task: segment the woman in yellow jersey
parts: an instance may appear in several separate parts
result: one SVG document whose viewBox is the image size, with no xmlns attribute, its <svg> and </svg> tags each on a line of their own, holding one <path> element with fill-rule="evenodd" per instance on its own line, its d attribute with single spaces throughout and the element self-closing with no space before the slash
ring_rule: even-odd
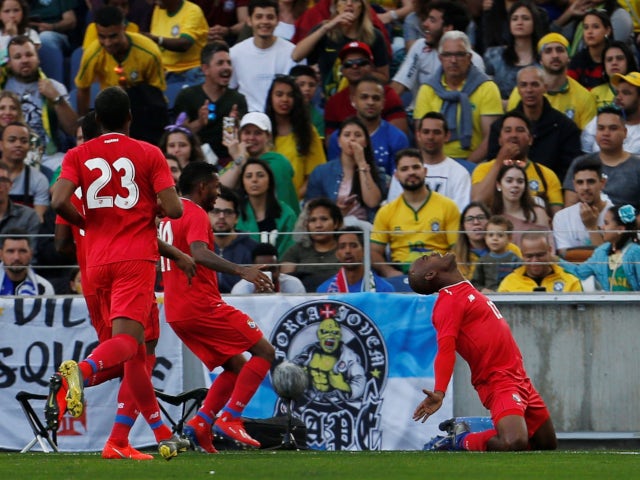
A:
<svg viewBox="0 0 640 480">
<path fill-rule="evenodd" d="M 615 88 L 611 85 L 611 79 L 615 73 L 619 73 L 625 75 L 633 71 L 638 71 L 637 63 L 634 54 L 625 42 L 617 41 L 613 41 L 604 51 L 603 55 L 604 67 L 604 78 L 607 82 L 593 88 L 590 92 L 593 96 L 596 102 L 598 108 L 614 103 L 616 92 Z"/>
</svg>

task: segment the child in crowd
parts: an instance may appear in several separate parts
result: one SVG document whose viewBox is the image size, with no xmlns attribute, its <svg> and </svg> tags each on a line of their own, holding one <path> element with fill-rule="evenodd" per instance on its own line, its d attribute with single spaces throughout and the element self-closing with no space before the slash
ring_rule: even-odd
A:
<svg viewBox="0 0 640 480">
<path fill-rule="evenodd" d="M 483 292 L 489 292 L 496 291 L 501 281 L 510 273 L 521 264 L 521 258 L 507 248 L 512 239 L 513 223 L 502 215 L 493 215 L 489 220 L 486 227 L 485 240 L 489 252 L 480 257 L 476 265 L 471 282 L 477 289 Z"/>
</svg>

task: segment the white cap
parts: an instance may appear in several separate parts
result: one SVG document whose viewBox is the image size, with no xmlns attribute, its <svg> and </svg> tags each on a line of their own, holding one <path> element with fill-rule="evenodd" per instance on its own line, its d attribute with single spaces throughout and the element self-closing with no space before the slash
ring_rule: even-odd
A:
<svg viewBox="0 0 640 480">
<path fill-rule="evenodd" d="M 261 112 L 249 112 L 242 117 L 240 124 L 240 129 L 247 125 L 254 125 L 266 132 L 271 133 L 272 129 L 271 121 L 267 115 Z"/>
</svg>

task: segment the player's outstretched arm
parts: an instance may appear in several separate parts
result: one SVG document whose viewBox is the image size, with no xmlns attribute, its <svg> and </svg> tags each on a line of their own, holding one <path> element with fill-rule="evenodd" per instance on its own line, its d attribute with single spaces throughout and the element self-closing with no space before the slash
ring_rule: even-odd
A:
<svg viewBox="0 0 640 480">
<path fill-rule="evenodd" d="M 444 393 L 441 391 L 430 391 L 426 389 L 422 390 L 426 397 L 418 406 L 414 412 L 413 417 L 414 421 L 420 421 L 423 423 L 432 415 L 441 408 L 444 397 Z"/>
</svg>

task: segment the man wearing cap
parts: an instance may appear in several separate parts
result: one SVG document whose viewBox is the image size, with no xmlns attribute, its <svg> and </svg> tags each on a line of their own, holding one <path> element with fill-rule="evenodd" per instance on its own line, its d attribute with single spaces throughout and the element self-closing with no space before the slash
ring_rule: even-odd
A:
<svg viewBox="0 0 640 480">
<path fill-rule="evenodd" d="M 631 72 L 626 75 L 616 74 L 611 78 L 611 82 L 617 90 L 615 98 L 615 104 L 624 111 L 625 124 L 627 131 L 627 135 L 624 141 L 623 147 L 625 151 L 635 154 L 640 154 L 640 73 L 636 72 Z M 582 151 L 585 153 L 591 153 L 601 150 L 596 141 L 596 117 L 584 128 L 581 137 Z"/>
<path fill-rule="evenodd" d="M 533 140 L 528 153 L 530 160 L 550 168 L 562 182 L 570 164 L 576 157 L 581 155 L 580 142 L 580 130 L 574 122 L 561 112 L 552 107 L 549 101 L 545 96 L 546 88 L 543 69 L 536 66 L 529 66 L 521 69 L 517 76 L 517 88 L 521 98 L 515 109 L 525 115 L 531 126 L 531 133 Z M 496 158 L 501 148 L 499 141 L 500 133 L 502 129 L 502 119 L 493 123 L 489 139 L 489 149 L 488 158 Z"/>
<path fill-rule="evenodd" d="M 569 43 L 565 37 L 557 33 L 548 33 L 537 44 L 541 64 L 544 70 L 544 78 L 547 91 L 545 95 L 552 107 L 560 111 L 575 122 L 579 128 L 583 129 L 596 113 L 596 103 L 589 91 L 572 78 L 567 75 L 567 70 L 569 63 L 568 47 Z M 517 86 L 509 98 L 507 109 L 511 110 L 517 106 L 521 99 Z"/>
<path fill-rule="evenodd" d="M 249 111 L 264 111 L 268 91 L 276 74 L 287 74 L 294 65 L 305 62 L 296 62 L 291 59 L 291 55 L 295 46 L 290 42 L 274 35 L 274 31 L 278 23 L 279 4 L 273 0 L 251 0 L 249 4 L 249 17 L 246 21 L 253 31 L 253 36 L 233 46 L 229 51 L 234 68 L 230 83 L 230 88 L 235 88 L 246 97 Z"/>
<path fill-rule="evenodd" d="M 356 110 L 351 99 L 357 82 L 364 77 L 374 73 L 374 61 L 372 52 L 369 46 L 362 42 L 355 41 L 346 44 L 339 52 L 339 57 L 341 61 L 341 71 L 343 76 L 348 82 L 348 87 L 341 90 L 329 97 L 325 106 L 325 134 L 328 139 L 332 132 L 338 129 L 341 123 L 348 117 L 356 115 Z M 384 89 L 385 100 L 382 115 L 383 119 L 408 134 L 408 122 L 406 113 L 401 99 L 390 86 L 385 84 Z"/>
<path fill-rule="evenodd" d="M 228 149 L 230 155 L 233 160 L 220 173 L 220 183 L 234 190 L 239 186 L 242 167 L 249 157 L 256 157 L 268 163 L 274 174 L 277 198 L 289 205 L 296 214 L 300 214 L 300 207 L 296 190 L 293 183 L 294 171 L 290 161 L 278 152 L 270 151 L 272 144 L 272 126 L 269 117 L 261 112 L 250 112 L 241 118 L 238 136 L 230 138 L 226 137 L 222 142 Z"/>
<path fill-rule="evenodd" d="M 429 111 L 438 111 L 442 113 L 451 127 L 451 136 L 444 149 L 446 155 L 456 160 L 471 172 L 479 162 L 486 158 L 490 126 L 503 112 L 502 103 L 498 87 L 490 78 L 471 63 L 471 47 L 468 37 L 464 32 L 453 30 L 442 35 L 438 48 L 441 65 L 426 81 L 420 88 L 415 104 L 414 115 L 416 122 Z"/>
</svg>

